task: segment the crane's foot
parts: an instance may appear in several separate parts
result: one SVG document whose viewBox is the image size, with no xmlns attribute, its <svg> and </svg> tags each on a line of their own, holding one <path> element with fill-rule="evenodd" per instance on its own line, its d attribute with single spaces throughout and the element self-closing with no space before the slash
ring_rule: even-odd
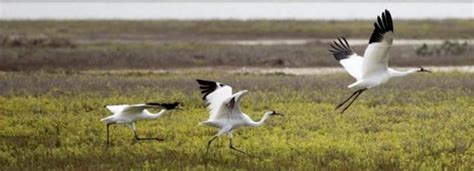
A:
<svg viewBox="0 0 474 171">
<path fill-rule="evenodd" d="M 107 148 L 111 147 L 115 145 L 114 143 L 106 143 L 105 146 Z"/>
<path fill-rule="evenodd" d="M 164 139 L 160 138 L 140 138 L 135 140 L 140 141 L 148 141 L 152 140 L 159 141 L 164 141 Z"/>
<path fill-rule="evenodd" d="M 164 141 L 164 139 L 162 138 L 155 138 L 155 140 L 160 141 Z"/>
<path fill-rule="evenodd" d="M 148 140 L 165 141 L 164 140 L 163 138 L 152 137 L 148 138 L 141 138 L 137 136 L 135 136 L 135 138 L 137 141 Z"/>
<path fill-rule="evenodd" d="M 245 152 L 234 147 L 235 146 L 230 146 L 230 150 L 231 149 L 235 151 L 239 152 L 243 154 L 251 156 L 249 154 Z"/>
</svg>

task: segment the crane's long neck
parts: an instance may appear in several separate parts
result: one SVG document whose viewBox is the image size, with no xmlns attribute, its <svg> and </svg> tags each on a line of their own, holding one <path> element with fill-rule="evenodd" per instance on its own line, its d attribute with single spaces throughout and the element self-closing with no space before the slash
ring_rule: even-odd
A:
<svg viewBox="0 0 474 171">
<path fill-rule="evenodd" d="M 419 70 L 417 69 L 412 69 L 405 71 L 398 71 L 390 68 L 388 70 L 391 78 L 392 77 L 402 77 L 410 74 L 415 73 Z"/>
<path fill-rule="evenodd" d="M 152 113 L 147 110 L 145 110 L 146 115 L 148 119 L 157 119 L 161 117 L 166 111 L 166 109 L 162 109 L 162 110 L 156 113 Z"/>
<path fill-rule="evenodd" d="M 252 121 L 249 123 L 248 124 L 249 126 L 253 126 L 256 127 L 262 125 L 266 120 L 270 118 L 270 114 L 269 113 L 265 113 L 263 117 L 258 121 L 257 122 L 253 121 Z"/>
</svg>

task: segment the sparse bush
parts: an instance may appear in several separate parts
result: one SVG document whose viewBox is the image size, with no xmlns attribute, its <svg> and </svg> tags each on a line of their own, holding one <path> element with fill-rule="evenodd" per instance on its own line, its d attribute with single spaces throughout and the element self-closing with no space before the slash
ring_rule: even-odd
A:
<svg viewBox="0 0 474 171">
<path fill-rule="evenodd" d="M 454 55 L 457 56 L 462 54 L 465 53 L 468 46 L 467 42 L 462 43 L 458 42 L 454 42 L 447 40 L 442 44 L 437 46 L 431 46 L 431 47 L 426 44 L 424 44 L 416 49 L 416 54 L 419 56 L 450 56 Z"/>
<path fill-rule="evenodd" d="M 67 38 L 51 37 L 46 36 L 42 35 L 30 37 L 22 36 L 0 36 L 0 47 L 29 47 L 27 48 L 36 47 L 47 47 L 54 48 L 67 47 L 69 48 L 77 46 Z"/>
<path fill-rule="evenodd" d="M 228 45 L 208 43 L 172 42 L 168 43 L 117 43 L 83 44 L 78 45 L 74 48 L 64 47 L 53 48 L 47 47 L 31 47 L 27 48 L 17 47 L 2 47 L 0 54 L 0 71 L 68 70 L 67 71 L 122 69 L 158 69 L 202 67 L 315 67 L 340 66 L 328 50 L 328 44 L 294 45 L 251 46 L 235 45 Z M 456 55 L 435 56 L 417 57 L 414 49 L 410 46 L 393 46 L 390 53 L 391 58 L 390 65 L 401 66 L 453 65 L 474 65 L 474 46 L 468 46 L 462 54 Z M 353 46 L 354 50 L 359 54 L 363 54 L 365 46 Z"/>
</svg>

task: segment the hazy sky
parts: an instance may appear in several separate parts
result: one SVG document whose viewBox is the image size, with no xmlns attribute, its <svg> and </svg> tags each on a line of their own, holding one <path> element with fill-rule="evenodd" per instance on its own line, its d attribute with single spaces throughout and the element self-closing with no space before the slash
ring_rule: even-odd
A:
<svg viewBox="0 0 474 171">
<path fill-rule="evenodd" d="M 242 1 L 214 2 L 210 1 L 202 2 L 131 2 L 104 1 L 84 2 L 54 2 L 55 0 L 50 0 L 51 2 L 32 2 L 35 0 L 21 0 L 31 2 L 10 2 L 0 1 L 0 19 L 239 19 L 243 20 L 250 19 L 316 19 L 337 20 L 360 19 L 373 19 L 385 9 L 389 9 L 395 18 L 400 19 L 438 19 L 455 18 L 474 19 L 474 4 L 472 0 L 468 1 L 446 2 L 423 2 L 422 0 L 406 2 L 390 2 L 384 1 L 370 2 L 369 0 L 363 1 L 339 3 L 326 2 L 248 2 Z"/>
<path fill-rule="evenodd" d="M 0 2 L 472 2 L 472 0 L 0 0 Z"/>
</svg>

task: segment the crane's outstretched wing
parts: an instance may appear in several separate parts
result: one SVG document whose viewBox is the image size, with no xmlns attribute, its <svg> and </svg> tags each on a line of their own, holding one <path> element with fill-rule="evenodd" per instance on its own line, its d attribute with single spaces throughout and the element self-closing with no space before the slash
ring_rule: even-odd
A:
<svg viewBox="0 0 474 171">
<path fill-rule="evenodd" d="M 338 38 L 339 43 L 339 45 L 337 41 L 335 41 L 330 46 L 333 48 L 329 50 L 344 68 L 349 74 L 358 80 L 362 78 L 362 70 L 363 58 L 354 53 L 352 49 L 345 38 L 341 37 L 342 38 Z"/>
<path fill-rule="evenodd" d="M 213 81 L 203 80 L 197 79 L 196 81 L 198 82 L 200 86 L 201 92 L 203 94 L 203 98 L 208 104 L 208 108 L 210 111 L 210 119 L 215 118 L 219 115 L 219 111 L 224 101 L 232 97 L 232 87 L 223 84 L 218 82 Z"/>
<path fill-rule="evenodd" d="M 145 104 L 124 105 L 110 105 L 104 106 L 113 113 L 132 114 L 140 114 L 144 109 L 151 108 L 162 107 L 157 103 L 147 103 Z"/>
<path fill-rule="evenodd" d="M 103 106 L 113 113 L 118 113 L 122 111 L 128 106 L 130 105 L 105 105 L 107 106 Z"/>
<path fill-rule="evenodd" d="M 244 94 L 245 94 L 249 91 L 245 90 L 243 90 L 234 94 L 230 97 L 223 101 L 223 105 L 221 105 L 219 110 L 218 111 L 217 115 L 214 116 L 213 119 L 228 118 L 237 117 L 241 117 L 241 113 L 242 114 L 240 106 L 241 100 Z"/>
<path fill-rule="evenodd" d="M 180 102 L 168 103 L 164 103 L 148 102 L 150 103 L 146 103 L 146 105 L 152 105 L 158 107 L 160 107 L 167 110 L 178 109 L 179 109 L 178 107 L 180 104 Z"/>
<path fill-rule="evenodd" d="M 382 15 L 377 17 L 377 22 L 374 23 L 374 29 L 372 34 L 369 40 L 369 44 L 364 53 L 363 68 L 362 76 L 364 77 L 370 75 L 374 73 L 383 71 L 388 68 L 388 63 L 389 57 L 388 53 L 391 47 L 393 40 L 393 33 L 394 33 L 392 17 L 389 11 L 385 10 Z"/>
</svg>

